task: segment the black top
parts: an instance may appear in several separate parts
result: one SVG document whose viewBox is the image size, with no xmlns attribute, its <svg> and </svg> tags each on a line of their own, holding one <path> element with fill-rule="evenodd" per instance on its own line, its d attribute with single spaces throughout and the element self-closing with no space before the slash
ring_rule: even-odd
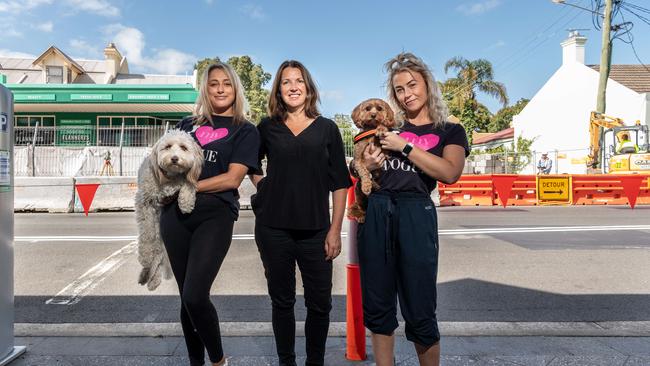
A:
<svg viewBox="0 0 650 366">
<path fill-rule="evenodd" d="M 397 192 L 413 192 L 430 194 L 437 184 L 436 180 L 423 172 L 399 152 L 392 152 L 387 157 L 379 179 L 380 191 Z M 431 124 L 415 125 L 407 121 L 398 133 L 403 138 L 420 148 L 441 158 L 444 147 L 448 145 L 459 145 L 465 149 L 465 156 L 469 156 L 469 146 L 464 128 L 459 124 L 446 122 L 443 126 L 433 129 Z"/>
<path fill-rule="evenodd" d="M 257 158 L 260 140 L 259 135 L 254 125 L 247 121 L 237 124 L 233 123 L 233 117 L 215 116 L 213 118 L 213 125 L 206 123 L 200 126 L 194 125 L 195 117 L 189 117 L 184 119 L 177 124 L 176 128 L 190 133 L 198 144 L 202 147 L 205 160 L 199 180 L 216 176 L 227 172 L 230 163 L 237 163 L 247 166 L 250 173 L 259 170 Z M 237 188 L 225 191 L 206 193 L 200 193 L 196 199 L 201 199 L 201 194 L 214 195 L 228 203 L 236 220 L 238 216 L 239 208 L 239 194 Z"/>
<path fill-rule="evenodd" d="M 266 176 L 259 182 L 256 196 L 251 200 L 258 222 L 264 225 L 277 228 L 309 230 L 326 228 L 330 225 L 329 208 L 329 192 L 350 186 L 351 182 L 346 164 L 342 139 L 337 126 L 333 121 L 319 116 L 296 137 L 284 123 L 266 118 L 261 121 L 258 128 L 261 140 L 260 151 L 260 160 L 267 157 L 267 167 Z"/>
</svg>

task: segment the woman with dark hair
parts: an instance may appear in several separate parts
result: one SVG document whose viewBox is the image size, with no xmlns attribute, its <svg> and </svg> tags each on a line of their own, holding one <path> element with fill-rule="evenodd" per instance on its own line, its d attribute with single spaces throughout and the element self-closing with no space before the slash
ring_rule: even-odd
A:
<svg viewBox="0 0 650 366">
<path fill-rule="evenodd" d="M 222 346 L 218 314 L 210 299 L 210 290 L 231 244 L 234 221 L 238 218 L 239 204 L 238 188 L 249 170 L 254 171 L 258 169 L 259 135 L 254 125 L 246 120 L 248 104 L 239 78 L 230 65 L 216 62 L 206 68 L 199 91 L 195 115 L 184 119 L 176 127 L 189 133 L 202 148 L 205 159 L 197 187 L 196 203 L 192 213 L 183 214 L 172 199 L 162 208 L 160 224 L 161 234 L 181 296 L 181 307 L 180 318 L 191 366 L 204 365 L 205 349 L 213 365 L 226 365 Z"/>
<path fill-rule="evenodd" d="M 380 188 L 369 195 L 365 223 L 358 226 L 358 250 L 365 326 L 372 332 L 373 352 L 377 366 L 393 365 L 394 331 L 398 325 L 396 316 L 397 298 L 406 324 L 406 338 L 414 343 L 420 365 L 438 365 L 440 357 L 439 334 L 436 315 L 436 285 L 438 262 L 438 230 L 436 209 L 429 196 L 439 180 L 449 185 L 459 179 L 469 150 L 465 131 L 461 125 L 447 122 L 447 111 L 432 73 L 422 60 L 410 53 L 401 53 L 386 64 L 388 75 L 387 87 L 389 98 L 403 124 L 399 132 L 383 132 L 380 137 L 381 148 L 390 152 L 384 155 L 380 148 L 370 144 L 363 153 L 364 164 L 370 170 L 383 169 L 378 181 Z"/>
<path fill-rule="evenodd" d="M 294 309 L 296 288 L 295 269 L 297 263 L 302 277 L 307 315 L 305 326 L 307 365 L 323 365 L 331 304 L 332 274 L 332 262 L 341 252 L 341 229 L 347 190 L 351 183 L 346 165 L 343 142 L 335 122 L 320 116 L 317 106 L 320 97 L 309 71 L 299 61 L 284 61 L 278 69 L 271 90 L 268 106 L 269 118 L 263 119 L 258 126 L 261 140 L 260 159 L 267 158 L 266 176 L 258 175 L 251 177 L 258 190 L 252 203 L 256 215 L 255 236 L 267 279 L 268 289 L 272 302 L 272 322 L 280 365 L 295 365 L 295 322 Z M 330 222 L 329 197 L 331 191 L 333 208 Z"/>
</svg>

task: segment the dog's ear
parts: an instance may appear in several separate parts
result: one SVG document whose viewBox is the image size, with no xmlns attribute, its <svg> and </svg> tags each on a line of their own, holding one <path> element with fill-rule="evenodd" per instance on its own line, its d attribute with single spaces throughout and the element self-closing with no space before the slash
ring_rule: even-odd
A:
<svg viewBox="0 0 650 366">
<path fill-rule="evenodd" d="M 192 140 L 190 144 L 193 156 L 193 163 L 191 168 L 186 175 L 186 179 L 195 187 L 197 187 L 199 178 L 202 171 L 204 160 L 203 151 L 199 145 Z"/>
<path fill-rule="evenodd" d="M 351 116 L 351 118 L 355 124 L 358 128 L 363 128 L 363 123 L 361 120 L 361 114 L 362 108 L 365 103 L 366 102 L 362 102 L 353 109 Z"/>
<path fill-rule="evenodd" d="M 154 145 L 148 158 L 149 160 L 150 168 L 155 179 L 157 183 L 161 184 L 163 177 L 160 167 L 158 164 L 158 149 L 162 139 L 162 136 Z"/>
<path fill-rule="evenodd" d="M 395 121 L 395 116 L 393 111 L 390 105 L 386 102 L 382 100 L 382 104 L 386 112 L 386 121 L 390 123 L 390 125 L 394 125 Z"/>
</svg>

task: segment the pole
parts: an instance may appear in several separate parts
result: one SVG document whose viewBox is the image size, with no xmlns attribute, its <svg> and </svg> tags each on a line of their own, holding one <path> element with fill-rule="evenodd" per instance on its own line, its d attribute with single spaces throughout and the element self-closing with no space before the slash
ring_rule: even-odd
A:
<svg viewBox="0 0 650 366">
<path fill-rule="evenodd" d="M 124 138 L 125 122 L 125 118 L 122 118 L 122 122 L 120 135 L 119 150 L 119 159 L 120 163 L 119 168 L 119 175 L 122 176 L 123 174 L 123 142 Z"/>
<path fill-rule="evenodd" d="M 0 365 L 6 365 L 26 351 L 24 347 L 15 347 L 14 342 L 14 205 L 14 181 L 13 154 L 14 136 L 13 125 L 14 121 L 13 110 L 13 94 L 5 87 L 0 84 Z"/>
<path fill-rule="evenodd" d="M 35 150 L 37 139 L 39 122 L 36 122 L 32 141 L 31 147 L 30 147 L 32 151 L 31 156 L 31 162 L 32 166 L 31 176 L 34 177 L 35 175 Z"/>
<path fill-rule="evenodd" d="M 606 109 L 606 90 L 608 78 L 610 70 L 611 60 L 612 43 L 610 34 L 611 28 L 611 17 L 613 4 L 613 0 L 606 0 L 606 4 L 603 21 L 602 32 L 602 46 L 601 51 L 599 87 L 598 87 L 596 112 L 601 113 L 605 113 Z"/>
<path fill-rule="evenodd" d="M 363 314 L 361 294 L 360 271 L 358 262 L 357 243 L 357 220 L 348 216 L 349 221 L 348 238 L 348 251 L 347 280 L 346 315 L 346 359 L 354 361 L 361 361 L 366 359 L 366 337 L 365 328 L 363 322 Z M 354 202 L 355 198 L 354 188 L 357 180 L 353 179 L 354 184 L 348 189 L 348 207 Z"/>
</svg>

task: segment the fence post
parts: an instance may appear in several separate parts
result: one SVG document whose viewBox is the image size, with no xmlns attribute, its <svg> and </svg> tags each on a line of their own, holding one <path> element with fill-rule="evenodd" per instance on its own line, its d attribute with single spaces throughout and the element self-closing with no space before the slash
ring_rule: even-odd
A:
<svg viewBox="0 0 650 366">
<path fill-rule="evenodd" d="M 31 150 L 32 148 L 31 157 L 31 161 L 32 167 L 31 176 L 35 176 L 35 150 L 38 133 L 38 130 L 39 122 L 36 122 L 33 136 Z"/>
<path fill-rule="evenodd" d="M 507 148 L 504 148 L 504 153 L 505 157 L 504 166 L 505 174 L 508 174 L 508 152 Z"/>
<path fill-rule="evenodd" d="M 558 155 L 559 152 L 556 148 L 555 153 L 555 163 L 554 161 L 555 169 L 555 174 L 558 174 L 559 169 L 558 168 L 558 160 L 559 162 Z"/>
<path fill-rule="evenodd" d="M 120 132 L 119 153 L 120 164 L 119 167 L 119 175 L 122 176 L 123 174 L 123 142 L 125 126 L 125 118 L 122 118 L 121 130 Z"/>
</svg>

